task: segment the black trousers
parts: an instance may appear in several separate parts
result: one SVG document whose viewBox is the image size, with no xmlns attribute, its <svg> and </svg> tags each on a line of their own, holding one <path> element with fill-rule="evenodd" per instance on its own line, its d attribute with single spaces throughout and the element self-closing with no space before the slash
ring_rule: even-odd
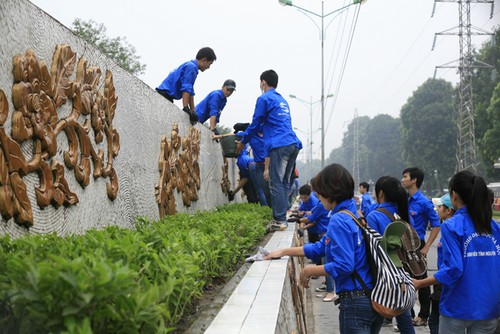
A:
<svg viewBox="0 0 500 334">
<path fill-rule="evenodd" d="M 168 94 L 167 91 L 158 89 L 157 87 L 156 90 L 160 95 L 161 95 L 171 102 L 173 103 L 173 97 Z"/>
</svg>

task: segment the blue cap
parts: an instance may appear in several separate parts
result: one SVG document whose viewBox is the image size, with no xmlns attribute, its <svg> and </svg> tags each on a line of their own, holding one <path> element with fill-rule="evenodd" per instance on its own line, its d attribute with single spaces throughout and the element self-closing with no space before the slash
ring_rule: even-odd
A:
<svg viewBox="0 0 500 334">
<path fill-rule="evenodd" d="M 452 206 L 451 199 L 449 193 L 446 194 L 440 198 L 432 198 L 432 201 L 434 205 L 439 206 L 444 205 L 449 208 L 452 209 L 454 209 L 453 204 Z"/>
</svg>

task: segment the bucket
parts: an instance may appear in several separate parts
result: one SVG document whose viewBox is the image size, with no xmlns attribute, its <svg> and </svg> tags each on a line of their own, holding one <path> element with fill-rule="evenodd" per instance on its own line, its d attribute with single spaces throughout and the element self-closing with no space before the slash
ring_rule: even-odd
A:
<svg viewBox="0 0 500 334">
<path fill-rule="evenodd" d="M 237 153 L 236 151 L 237 145 L 235 141 L 237 141 L 241 140 L 241 136 L 232 135 L 231 136 L 227 136 L 220 139 L 220 143 L 222 148 L 223 154 L 224 157 L 235 158 L 239 155 Z"/>
</svg>

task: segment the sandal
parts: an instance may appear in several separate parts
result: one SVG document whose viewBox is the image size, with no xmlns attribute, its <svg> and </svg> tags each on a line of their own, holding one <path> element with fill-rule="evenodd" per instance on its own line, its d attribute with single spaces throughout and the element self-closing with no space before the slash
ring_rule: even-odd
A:
<svg viewBox="0 0 500 334">
<path fill-rule="evenodd" d="M 419 317 L 415 317 L 417 318 L 413 319 L 413 325 L 416 327 L 421 326 L 425 326 L 427 325 L 427 321 Z"/>
</svg>

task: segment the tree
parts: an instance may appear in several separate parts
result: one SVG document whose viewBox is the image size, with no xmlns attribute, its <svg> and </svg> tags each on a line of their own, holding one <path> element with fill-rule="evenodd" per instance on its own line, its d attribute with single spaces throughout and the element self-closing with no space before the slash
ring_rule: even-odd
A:
<svg viewBox="0 0 500 334">
<path fill-rule="evenodd" d="M 481 141 L 482 145 L 483 154 L 488 166 L 492 166 L 500 157 L 500 83 L 498 83 L 495 88 L 492 98 L 487 110 L 488 115 L 491 120 L 491 126 L 485 133 Z M 500 178 L 500 171 L 490 169 L 488 175 L 495 178 Z"/>
<path fill-rule="evenodd" d="M 492 138 L 491 136 L 494 131 L 490 131 L 489 139 L 484 138 L 487 132 L 493 129 L 494 125 L 493 119 L 495 116 L 494 108 L 490 109 L 490 104 L 494 101 L 493 97 L 494 91 L 500 81 L 500 27 L 496 27 L 495 36 L 489 41 L 484 43 L 475 58 L 482 62 L 493 66 L 494 69 L 483 67 L 477 68 L 474 73 L 473 82 L 473 93 L 475 120 L 475 133 L 480 154 L 481 159 L 483 163 L 480 167 L 489 177 L 498 176 L 498 170 L 495 170 L 491 162 L 497 160 L 491 156 L 493 146 L 500 147 L 500 137 Z"/>
<path fill-rule="evenodd" d="M 92 20 L 84 21 L 78 18 L 72 22 L 72 31 L 77 35 L 87 41 L 108 57 L 114 60 L 117 64 L 130 73 L 134 75 L 144 74 L 146 67 L 146 65 L 140 63 L 140 58 L 136 53 L 135 47 L 128 43 L 125 37 L 120 37 L 110 38 L 106 36 L 107 27 Z"/>
<path fill-rule="evenodd" d="M 442 188 L 448 178 L 454 174 L 456 162 L 456 109 L 454 105 L 455 91 L 451 83 L 441 79 L 429 79 L 418 88 L 401 109 L 401 133 L 403 160 L 407 166 L 416 166 L 422 169 L 427 175 L 427 190 L 438 189 Z M 437 174 L 441 177 L 437 182 L 429 176 Z"/>
<path fill-rule="evenodd" d="M 366 139 L 364 143 L 367 154 L 367 163 L 369 167 L 369 179 L 376 181 L 380 176 L 388 175 L 398 177 L 400 176 L 404 168 L 402 157 L 402 151 L 400 127 L 401 122 L 399 118 L 394 118 L 389 115 L 383 114 L 374 117 L 369 123 L 366 129 Z"/>
</svg>

